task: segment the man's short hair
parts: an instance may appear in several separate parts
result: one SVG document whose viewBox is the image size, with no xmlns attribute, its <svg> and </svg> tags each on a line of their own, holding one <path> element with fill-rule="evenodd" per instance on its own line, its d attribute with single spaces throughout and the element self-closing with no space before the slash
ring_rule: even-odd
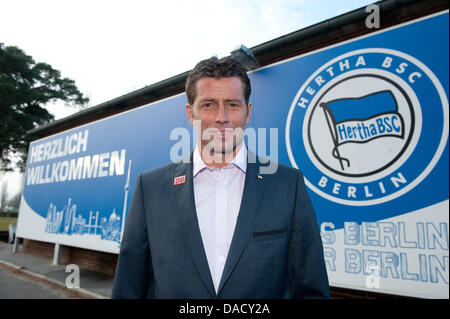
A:
<svg viewBox="0 0 450 319">
<path fill-rule="evenodd" d="M 220 59 L 220 60 L 216 57 L 211 57 L 211 58 L 200 61 L 189 74 L 186 81 L 185 91 L 187 96 L 188 103 L 192 105 L 194 103 L 196 96 L 196 85 L 197 81 L 204 77 L 211 77 L 217 79 L 227 77 L 238 77 L 242 80 L 244 96 L 246 104 L 247 106 L 251 92 L 251 85 L 245 69 L 239 62 L 229 57 Z"/>
</svg>

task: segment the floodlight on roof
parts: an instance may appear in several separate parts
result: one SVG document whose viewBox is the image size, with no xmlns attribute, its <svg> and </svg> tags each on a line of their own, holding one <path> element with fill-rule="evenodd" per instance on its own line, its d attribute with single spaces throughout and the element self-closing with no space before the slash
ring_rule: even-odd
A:
<svg viewBox="0 0 450 319">
<path fill-rule="evenodd" d="M 251 50 L 245 46 L 241 44 L 240 47 L 239 47 L 231 52 L 231 57 L 237 61 L 248 71 L 258 68 L 260 66 L 258 61 Z"/>
</svg>

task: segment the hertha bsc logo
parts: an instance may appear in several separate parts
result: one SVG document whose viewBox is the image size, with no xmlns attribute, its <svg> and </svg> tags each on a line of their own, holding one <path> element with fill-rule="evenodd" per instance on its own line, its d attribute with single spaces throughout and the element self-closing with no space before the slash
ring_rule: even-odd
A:
<svg viewBox="0 0 450 319">
<path fill-rule="evenodd" d="M 302 169 L 307 185 L 321 196 L 338 203 L 350 205 L 372 205 L 391 200 L 407 192 L 419 184 L 431 171 L 444 150 L 448 135 L 448 99 L 442 86 L 430 69 L 417 59 L 402 52 L 378 48 L 353 51 L 333 59 L 314 72 L 300 89 L 292 103 L 286 124 L 286 144 L 291 164 Z"/>
</svg>

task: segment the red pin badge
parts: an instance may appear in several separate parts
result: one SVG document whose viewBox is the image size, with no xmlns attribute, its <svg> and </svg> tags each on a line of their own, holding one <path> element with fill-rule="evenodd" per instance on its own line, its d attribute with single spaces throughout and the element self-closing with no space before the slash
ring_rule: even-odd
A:
<svg viewBox="0 0 450 319">
<path fill-rule="evenodd" d="M 174 182 L 174 186 L 180 185 L 185 183 L 186 179 L 186 175 L 182 175 L 182 176 L 175 177 Z"/>
</svg>

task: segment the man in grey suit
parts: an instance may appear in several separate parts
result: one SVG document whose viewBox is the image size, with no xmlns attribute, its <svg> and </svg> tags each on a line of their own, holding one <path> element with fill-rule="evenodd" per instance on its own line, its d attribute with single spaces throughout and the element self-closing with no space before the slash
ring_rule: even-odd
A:
<svg viewBox="0 0 450 319">
<path fill-rule="evenodd" d="M 251 87 L 245 69 L 231 58 L 219 59 L 215 57 L 199 62 L 188 76 L 186 83 L 187 104 L 186 113 L 191 124 L 199 126 L 197 144 L 189 159 L 179 163 L 174 163 L 142 173 L 138 178 L 126 223 L 115 275 L 112 298 L 329 298 L 329 288 L 318 225 L 300 170 L 279 164 L 274 174 L 262 174 L 260 159 L 247 149 L 243 140 L 243 131 L 251 116 L 252 105 L 249 101 Z"/>
</svg>

